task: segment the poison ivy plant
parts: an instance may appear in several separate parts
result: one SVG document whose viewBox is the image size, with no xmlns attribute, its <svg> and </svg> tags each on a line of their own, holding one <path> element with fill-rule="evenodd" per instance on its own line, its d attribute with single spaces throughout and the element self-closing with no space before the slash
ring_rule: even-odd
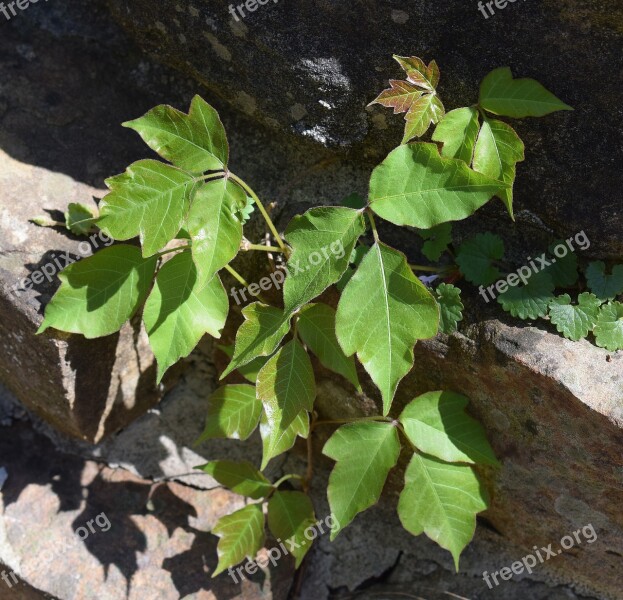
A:
<svg viewBox="0 0 623 600">
<path fill-rule="evenodd" d="M 71 211 L 71 224 L 97 227 L 120 243 L 68 267 L 61 275 L 61 286 L 47 307 L 40 333 L 49 328 L 96 337 L 115 333 L 129 320 L 141 317 L 158 363 L 158 381 L 174 363 L 188 355 L 205 334 L 219 339 L 229 317 L 229 303 L 222 282 L 238 281 L 255 299 L 244 308 L 234 342 L 218 346 L 230 359 L 220 378 L 233 378 L 212 393 L 206 404 L 207 420 L 199 441 L 224 438 L 247 441 L 259 430 L 263 451 L 261 469 L 247 462 L 213 461 L 200 468 L 216 482 L 249 499 L 250 504 L 217 522 L 212 532 L 219 537 L 216 575 L 258 552 L 264 543 L 266 522 L 274 537 L 290 540 L 297 567 L 312 545 L 308 533 L 316 518 L 308 493 L 314 469 L 311 462 L 305 475 L 289 472 L 273 483 L 262 472 L 270 462 L 304 439 L 311 461 L 318 428 L 337 426 L 322 451 L 335 462 L 328 486 L 332 538 L 380 498 L 386 482 L 400 480 L 399 457 L 403 452 L 407 466 L 397 512 L 405 528 L 416 536 L 423 532 L 452 553 L 457 567 L 460 554 L 473 535 L 476 514 L 487 507 L 487 493 L 474 465 L 494 467 L 498 464 L 481 426 L 465 412 L 468 399 L 454 392 L 431 392 L 415 398 L 399 411 L 393 402 L 399 385 L 413 367 L 416 342 L 456 330 L 464 309 L 459 288 L 451 284 L 462 275 L 476 284 L 488 285 L 502 275 L 504 244 L 490 233 L 462 243 L 455 257 L 451 222 L 469 217 L 496 195 L 503 200 L 512 216 L 512 191 L 517 163 L 524 159 L 524 145 L 511 127 L 492 116 L 535 116 L 569 108 L 534 81 L 513 80 L 508 69 L 495 71 L 483 81 L 478 104 L 446 112 L 437 92 L 440 75 L 436 62 L 396 56 L 407 80 L 395 81 L 374 102 L 406 115 L 404 141 L 373 170 L 367 199 L 352 194 L 338 206 L 319 206 L 293 218 L 282 236 L 264 204 L 250 186 L 231 171 L 226 133 L 215 109 L 196 96 L 187 114 L 165 105 L 127 123 L 165 161 L 140 160 L 106 182 L 110 191 L 100 203 L 98 216 Z M 524 316 L 547 314 L 571 336 L 583 332 L 594 320 L 595 301 L 583 298 L 576 307 L 561 299 L 552 303 L 554 286 L 570 283 L 569 269 L 533 278 L 524 288 L 500 296 L 506 308 Z M 316 411 L 315 363 L 344 378 L 352 394 L 364 395 L 359 377 L 367 373 L 366 392 L 374 388 L 380 414 L 323 422 Z M 395 225 L 415 227 L 424 240 L 423 255 L 440 266 L 410 265 L 404 253 L 382 241 L 376 221 L 378 217 Z M 619 344 L 620 305 L 616 301 L 601 308 L 594 327 L 598 342 L 608 348 Z M 238 270 L 237 255 L 250 251 L 266 253 L 273 274 L 250 285 Z M 253 216 L 263 217 L 270 238 L 253 244 L 246 222 Z M 591 277 L 602 295 L 617 293 L 617 270 L 613 281 Z M 431 142 L 408 142 L 429 130 L 435 124 Z M 541 279 L 547 280 L 537 304 L 532 290 Z M 284 294 L 279 301 L 274 288 L 266 299 L 271 280 Z M 418 278 L 413 271 L 432 273 Z"/>
</svg>

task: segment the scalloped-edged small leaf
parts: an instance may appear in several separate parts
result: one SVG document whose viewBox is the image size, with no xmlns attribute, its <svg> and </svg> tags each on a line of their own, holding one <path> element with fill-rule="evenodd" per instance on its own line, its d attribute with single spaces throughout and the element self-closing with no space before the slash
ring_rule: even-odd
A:
<svg viewBox="0 0 623 600">
<path fill-rule="evenodd" d="M 438 66 L 434 60 L 427 66 L 419 57 L 405 57 L 394 55 L 393 58 L 398 62 L 405 72 L 409 81 L 429 91 L 434 91 L 439 81 L 440 75 Z"/>
<path fill-rule="evenodd" d="M 288 427 L 303 410 L 311 411 L 315 400 L 316 390 L 313 368 L 306 349 L 294 338 L 277 351 L 259 372 L 257 380 L 257 396 L 263 403 L 265 412 L 269 422 L 276 425 L 282 430 Z"/>
<path fill-rule="evenodd" d="M 597 322 L 599 311 L 602 301 L 593 294 L 586 292 L 578 295 L 578 305 L 571 305 L 571 297 L 567 294 L 561 295 L 550 302 L 549 307 L 549 311 L 550 321 L 556 326 L 557 330 L 567 338 L 576 341 L 586 337 L 593 328 Z"/>
<path fill-rule="evenodd" d="M 414 275 L 402 253 L 379 242 L 373 246 L 365 256 L 358 269 L 343 291 L 336 314 L 336 333 L 338 341 L 347 356 L 357 353 L 358 358 L 382 394 L 384 415 L 389 412 L 398 383 L 412 369 L 414 357 L 413 349 L 417 340 L 433 337 L 438 332 L 439 308 L 433 296 Z"/>
<path fill-rule="evenodd" d="M 146 302 L 143 317 L 150 344 L 158 363 L 157 381 L 160 382 L 166 370 L 180 359 L 189 355 L 206 333 L 220 339 L 221 331 L 225 324 L 229 310 L 228 297 L 217 274 L 207 284 L 200 284 L 192 257 L 187 251 L 178 254 L 164 264 L 158 273 L 155 284 Z"/>
<path fill-rule="evenodd" d="M 430 261 L 434 262 L 438 261 L 441 256 L 448 248 L 452 241 L 452 223 L 443 223 L 428 230 L 419 230 L 418 233 L 425 241 L 422 247 L 422 252 Z"/>
<path fill-rule="evenodd" d="M 97 219 L 95 212 L 95 210 L 80 203 L 69 203 L 68 208 L 64 215 L 66 226 L 70 231 L 76 235 L 86 235 L 93 229 Z"/>
<path fill-rule="evenodd" d="M 237 462 L 226 460 L 219 460 L 210 462 L 197 468 L 210 475 L 219 483 L 237 494 L 254 499 L 266 498 L 273 490 L 273 486 L 268 479 L 249 462 Z"/>
<path fill-rule="evenodd" d="M 188 115 L 168 105 L 161 105 L 152 109 L 142 117 L 122 124 L 136 131 L 150 148 L 164 158 L 182 169 L 198 173 L 210 170 L 221 170 L 227 164 L 229 151 L 225 131 L 217 112 L 199 96 L 195 96 L 192 101 Z"/>
<path fill-rule="evenodd" d="M 232 359 L 220 378 L 221 380 L 234 370 L 249 363 L 259 357 L 271 355 L 276 349 L 278 345 L 290 329 L 290 318 L 280 309 L 256 302 L 245 307 L 242 311 L 245 321 L 239 328 L 236 337 L 234 352 Z"/>
<path fill-rule="evenodd" d="M 450 391 L 433 391 L 421 395 L 413 399 L 405 408 L 399 418 L 407 437 L 420 451 L 448 462 L 462 462 L 493 465 L 499 465 L 495 455 L 489 444 L 483 427 L 464 411 L 470 400 L 464 396 Z"/>
<path fill-rule="evenodd" d="M 265 521 L 261 504 L 251 504 L 231 514 L 221 518 L 213 528 L 212 533 L 220 538 L 217 547 L 218 565 L 211 577 L 215 577 L 227 569 L 237 564 L 247 558 L 254 558 L 263 545 L 265 536 Z"/>
<path fill-rule="evenodd" d="M 425 93 L 411 82 L 400 80 L 389 80 L 390 88 L 385 90 L 373 101 L 369 104 L 379 104 L 389 108 L 393 108 L 395 114 L 403 113 L 408 111 L 416 100 L 420 98 Z"/>
<path fill-rule="evenodd" d="M 245 440 L 251 435 L 258 425 L 262 411 L 262 404 L 256 397 L 255 387 L 247 384 L 233 384 L 220 387 L 208 399 L 206 426 L 197 443 L 207 440 L 223 438 Z"/>
<path fill-rule="evenodd" d="M 432 93 L 430 94 L 425 94 L 414 101 L 409 110 L 405 116 L 406 123 L 402 143 L 405 144 L 415 137 L 420 137 L 426 133 L 431 125 L 437 123 L 443 118 L 445 111 L 443 104 L 436 94 Z"/>
<path fill-rule="evenodd" d="M 447 335 L 457 331 L 458 324 L 463 318 L 463 314 L 464 306 L 461 301 L 461 290 L 451 284 L 442 283 L 435 290 L 437 300 L 440 307 L 440 330 Z"/>
<path fill-rule="evenodd" d="M 299 314 L 298 325 L 298 330 L 302 340 L 317 357 L 325 367 L 345 377 L 360 391 L 360 386 L 353 356 L 347 358 L 338 342 L 335 331 L 335 310 L 326 304 L 318 303 L 304 307 Z"/>
<path fill-rule="evenodd" d="M 196 186 L 193 176 L 172 166 L 153 160 L 141 160 L 129 166 L 124 173 L 105 180 L 110 191 L 100 202 L 100 215 L 97 224 L 105 233 L 116 240 L 128 240 L 139 236 L 145 257 L 155 254 L 177 235 L 182 226 L 184 217 L 190 205 L 191 196 Z"/>
<path fill-rule="evenodd" d="M 131 318 L 144 301 L 151 285 L 157 261 L 155 257 L 143 259 L 139 248 L 127 245 L 114 245 L 99 251 L 92 256 L 75 263 L 64 269 L 59 275 L 61 285 L 45 309 L 45 317 L 37 333 L 41 333 L 51 327 L 61 331 L 81 334 L 90 339 L 109 335 L 119 330 L 127 320 Z"/>
<path fill-rule="evenodd" d="M 227 265 L 238 254 L 243 234 L 242 222 L 234 215 L 239 207 L 246 203 L 246 193 L 229 179 L 223 178 L 209 181 L 197 189 L 186 222 L 186 228 L 191 235 L 192 245 L 192 255 L 197 268 L 198 280 L 200 284 L 207 281 L 218 271 Z"/>
<path fill-rule="evenodd" d="M 406 225 L 424 229 L 429 229 L 444 222 L 461 220 L 472 214 L 508 185 L 491 179 L 470 169 L 462 160 L 440 157 L 436 144 L 428 143 L 416 143 L 400 146 L 391 152 L 380 165 L 375 168 L 371 176 L 369 200 L 371 209 L 381 217 L 397 225 Z"/>
<path fill-rule="evenodd" d="M 460 554 L 472 539 L 476 528 L 476 514 L 486 509 L 488 500 L 484 491 L 471 466 L 446 463 L 434 458 L 414 454 L 405 474 L 405 486 L 400 496 L 398 506 L 398 514 L 404 528 L 412 534 L 417 536 L 423 533 L 453 555 L 455 566 L 458 572 Z"/>
<path fill-rule="evenodd" d="M 242 366 L 236 369 L 246 380 L 253 384 L 256 383 L 258 373 L 267 361 L 269 357 L 265 356 L 261 356 Z M 231 359 L 234 353 L 234 344 L 228 345 L 217 345 L 217 347 Z"/>
<path fill-rule="evenodd" d="M 482 123 L 473 154 L 473 169 L 493 179 L 506 182 L 511 187 L 501 190 L 498 194 L 507 208 L 509 213 L 513 218 L 513 188 L 516 172 L 516 163 L 525 160 L 524 144 L 512 127 L 501 121 L 487 118 Z"/>
<path fill-rule="evenodd" d="M 466 107 L 453 110 L 447 113 L 437 126 L 432 136 L 432 140 L 443 143 L 441 155 L 448 158 L 456 158 L 462 160 L 469 166 L 471 165 L 475 145 L 479 130 L 479 115 L 478 110 L 474 107 Z"/>
<path fill-rule="evenodd" d="M 268 502 L 268 510 L 267 519 L 270 530 L 275 538 L 285 541 L 289 539 L 293 541 L 291 553 L 295 558 L 295 568 L 299 567 L 303 559 L 313 544 L 313 540 L 309 540 L 305 535 L 305 529 L 315 526 L 316 518 L 313 505 L 308 495 L 297 491 L 277 491 Z"/>
<path fill-rule="evenodd" d="M 501 260 L 504 256 L 504 244 L 502 239 L 498 236 L 489 232 L 486 232 L 482 234 L 478 234 L 464 242 L 457 251 L 457 256 L 456 261 L 460 268 L 461 272 L 467 280 L 476 285 L 488 285 L 494 282 L 501 276 L 501 271 L 492 263 L 497 260 Z"/>
<path fill-rule="evenodd" d="M 287 428 L 283 429 L 276 423 L 270 422 L 263 412 L 260 421 L 260 434 L 262 439 L 263 451 L 261 470 L 265 469 L 271 459 L 291 449 L 295 442 L 297 437 L 307 438 L 309 434 L 309 415 L 307 411 L 302 411 L 298 415 Z"/>
<path fill-rule="evenodd" d="M 623 293 L 623 265 L 615 265 L 610 274 L 606 274 L 606 264 L 602 261 L 594 261 L 589 264 L 586 270 L 586 277 L 588 286 L 597 297 L 605 301 L 613 299 L 618 295 Z"/>
<path fill-rule="evenodd" d="M 623 303 L 615 301 L 603 306 L 600 310 L 597 323 L 594 328 L 594 333 L 597 345 L 610 351 L 623 350 Z"/>
<path fill-rule="evenodd" d="M 481 107 L 494 114 L 517 118 L 530 117 L 540 117 L 557 111 L 573 109 L 558 98 L 535 80 L 530 78 L 514 79 L 510 67 L 501 67 L 490 72 L 483 80 L 480 87 L 480 95 L 479 102 Z"/>
<path fill-rule="evenodd" d="M 391 423 L 371 422 L 359 422 L 342 426 L 332 435 L 323 448 L 323 454 L 337 461 L 329 479 L 327 494 L 332 515 L 337 522 L 337 526 L 331 531 L 331 540 L 335 539 L 339 532 L 351 522 L 357 514 L 367 509 L 378 501 L 389 472 L 396 464 L 400 450 L 400 444 L 396 428 Z"/>
<path fill-rule="evenodd" d="M 361 211 L 343 207 L 316 207 L 299 216 L 294 217 L 286 229 L 285 237 L 292 249 L 288 262 L 289 272 L 284 284 L 284 303 L 286 312 L 292 312 L 320 295 L 325 289 L 339 280 L 348 266 L 350 257 L 356 243 L 365 230 L 365 224 Z"/>
<path fill-rule="evenodd" d="M 500 294 L 497 299 L 505 311 L 516 317 L 523 319 L 535 319 L 543 317 L 547 314 L 549 305 L 554 298 L 553 292 L 555 288 L 550 275 L 546 272 L 542 271 L 532 275 L 528 280 L 528 284 L 509 288 L 506 292 Z"/>
</svg>

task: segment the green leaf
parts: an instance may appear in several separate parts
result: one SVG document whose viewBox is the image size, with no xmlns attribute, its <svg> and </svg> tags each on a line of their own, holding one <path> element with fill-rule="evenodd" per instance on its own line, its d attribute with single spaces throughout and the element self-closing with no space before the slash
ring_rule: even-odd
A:
<svg viewBox="0 0 623 600">
<path fill-rule="evenodd" d="M 476 513 L 487 509 L 487 498 L 476 475 L 470 466 L 444 463 L 436 459 L 414 454 L 405 474 L 405 486 L 400 496 L 398 506 L 398 514 L 404 528 L 415 536 L 424 533 L 431 539 L 452 553 L 457 571 L 461 552 L 468 545 L 474 534 L 476 526 Z"/>
<path fill-rule="evenodd" d="M 514 287 L 510 287 L 506 292 L 502 293 L 498 296 L 498 301 L 506 312 L 510 312 L 511 315 L 523 319 L 535 319 L 539 317 L 544 317 L 547 313 L 550 302 L 555 298 L 553 292 L 555 288 L 550 275 L 545 270 L 532 275 L 528 280 L 527 285 L 521 285 Z"/>
<path fill-rule="evenodd" d="M 435 144 L 425 143 L 398 146 L 373 172 L 370 184 L 370 205 L 373 211 L 381 217 L 397 225 L 407 225 L 423 229 L 428 229 L 445 222 L 464 219 L 472 214 L 492 197 L 508 185 L 491 179 L 472 170 L 463 161 L 441 157 Z"/>
<path fill-rule="evenodd" d="M 195 96 L 192 101 L 188 115 L 168 105 L 157 106 L 140 118 L 122 124 L 126 127 L 136 130 L 147 145 L 161 156 L 182 169 L 198 173 L 210 170 L 219 170 L 224 168 L 228 160 L 228 147 L 225 130 L 216 111 L 199 96 Z"/>
<path fill-rule="evenodd" d="M 190 253 L 182 251 L 164 264 L 157 275 L 154 287 L 146 303 L 143 316 L 151 347 L 156 357 L 158 365 L 157 381 L 160 382 L 166 370 L 181 358 L 189 355 L 206 333 L 219 339 L 227 318 L 229 307 L 227 295 L 217 274 L 206 284 L 201 285 L 197 278 L 197 272 Z"/>
<path fill-rule="evenodd" d="M 441 155 L 448 158 L 456 158 L 461 160 L 469 166 L 471 164 L 475 145 L 479 129 L 479 115 L 478 110 L 474 107 L 466 107 L 453 110 L 446 114 L 445 116 L 437 126 L 431 140 L 443 143 Z"/>
<path fill-rule="evenodd" d="M 489 285 L 498 279 L 501 275 L 499 269 L 493 265 L 493 260 L 501 260 L 504 255 L 504 244 L 502 240 L 499 236 L 487 232 L 482 234 L 478 234 L 463 243 L 457 252 L 457 263 L 466 279 L 472 283 L 478 285 Z"/>
<path fill-rule="evenodd" d="M 453 285 L 442 283 L 435 290 L 440 309 L 440 328 L 443 333 L 450 334 L 457 331 L 457 324 L 464 318 L 462 313 L 464 306 L 461 301 L 461 290 Z"/>
<path fill-rule="evenodd" d="M 386 89 L 373 101 L 369 104 L 379 104 L 386 107 L 394 109 L 394 114 L 407 112 L 415 102 L 425 93 L 411 82 L 399 80 L 389 80 L 390 88 Z"/>
<path fill-rule="evenodd" d="M 197 443 L 210 439 L 225 438 L 243 440 L 248 439 L 258 425 L 262 411 L 262 404 L 257 400 L 255 386 L 244 384 L 236 384 L 232 385 L 225 385 L 217 390 L 209 397 L 205 429 Z"/>
<path fill-rule="evenodd" d="M 356 371 L 354 357 L 346 357 L 338 342 L 335 331 L 335 310 L 326 304 L 319 303 L 305 306 L 299 314 L 298 330 L 302 340 L 318 358 L 325 367 L 345 377 L 359 390 L 361 390 Z"/>
<path fill-rule="evenodd" d="M 277 347 L 290 328 L 290 318 L 277 308 L 256 302 L 245 307 L 242 311 L 245 321 L 238 330 L 236 337 L 234 353 L 232 360 L 221 376 L 221 380 L 234 370 L 249 363 L 258 357 L 271 355 Z"/>
<path fill-rule="evenodd" d="M 327 442 L 323 449 L 323 453 L 337 462 L 330 476 L 327 491 L 331 513 L 338 524 L 331 534 L 331 541 L 352 521 L 357 514 L 367 509 L 378 501 L 389 472 L 396 464 L 400 450 L 400 444 L 396 428 L 391 423 L 371 422 L 359 422 L 340 427 Z"/>
<path fill-rule="evenodd" d="M 473 166 L 474 170 L 494 179 L 510 184 L 508 188 L 500 190 L 498 194 L 507 208 L 509 213 L 513 218 L 513 188 L 516 172 L 516 163 L 524 160 L 524 144 L 512 127 L 498 120 L 485 118 L 482 124 L 475 147 L 473 159 Z"/>
<path fill-rule="evenodd" d="M 236 210 L 237 218 L 243 225 L 247 223 L 250 219 L 252 215 L 255 210 L 255 203 L 254 199 L 250 197 L 246 197 L 246 204 L 241 207 L 238 203 Z"/>
<path fill-rule="evenodd" d="M 284 284 L 284 303 L 286 312 L 292 312 L 318 296 L 328 287 L 338 281 L 348 266 L 351 253 L 358 239 L 365 230 L 364 218 L 360 211 L 344 207 L 318 207 L 309 210 L 305 214 L 294 217 L 286 229 L 285 238 L 292 248 L 292 252 L 288 261 L 288 275 Z"/>
<path fill-rule="evenodd" d="M 517 118 L 530 117 L 538 117 L 562 110 L 573 110 L 571 107 L 561 101 L 534 79 L 513 79 L 511 70 L 507 67 L 502 67 L 494 70 L 485 77 L 481 83 L 479 103 L 481 107 L 494 114 Z"/>
<path fill-rule="evenodd" d="M 623 350 L 623 304 L 615 301 L 603 306 L 600 311 L 597 323 L 594 328 L 594 333 L 597 345 L 610 351 Z"/>
<path fill-rule="evenodd" d="M 347 356 L 357 353 L 358 358 L 381 392 L 383 400 L 384 414 L 388 413 L 399 381 L 412 369 L 414 357 L 413 349 L 417 340 L 433 337 L 437 332 L 439 320 L 439 310 L 435 299 L 422 283 L 414 276 L 403 254 L 379 242 L 373 246 L 364 258 L 356 273 L 343 291 L 336 314 L 336 332 L 338 341 Z"/>
<path fill-rule="evenodd" d="M 571 306 L 571 297 L 567 294 L 561 295 L 550 302 L 549 307 L 549 314 L 551 322 L 556 326 L 558 331 L 563 334 L 566 338 L 576 341 L 586 337 L 596 324 L 599 313 L 599 308 L 602 303 L 596 296 L 590 293 L 583 293 L 578 296 L 578 306 Z"/>
<path fill-rule="evenodd" d="M 425 241 L 422 247 L 422 252 L 430 261 L 434 262 L 438 261 L 442 254 L 447 250 L 449 245 L 452 241 L 452 223 L 443 223 L 428 230 L 419 230 L 418 233 Z"/>
<path fill-rule="evenodd" d="M 291 552 L 295 558 L 295 568 L 299 567 L 303 559 L 311 547 L 313 540 L 309 540 L 304 534 L 306 529 L 316 524 L 316 518 L 313 505 L 310 499 L 306 494 L 296 491 L 277 491 L 268 502 L 268 512 L 267 519 L 270 530 L 276 539 L 284 541 L 289 540 L 293 541 Z"/>
<path fill-rule="evenodd" d="M 347 284 L 355 273 L 357 268 L 370 248 L 362 244 L 356 247 L 351 254 L 348 267 L 340 279 L 336 284 L 336 288 L 341 292 L 343 291 Z"/>
<path fill-rule="evenodd" d="M 207 182 L 198 189 L 193 200 L 187 219 L 187 228 L 192 240 L 192 254 L 197 270 L 199 283 L 207 282 L 215 273 L 227 265 L 238 254 L 243 234 L 242 222 L 234 215 L 239 206 L 243 206 L 246 201 L 246 194 L 241 188 L 230 180 L 224 178 Z"/>
<path fill-rule="evenodd" d="M 402 144 L 405 144 L 415 137 L 421 137 L 429 128 L 431 124 L 436 124 L 444 117 L 445 111 L 444 107 L 438 96 L 434 93 L 430 93 L 422 96 L 414 101 L 405 117 L 406 123 Z"/>
<path fill-rule="evenodd" d="M 217 548 L 217 553 L 219 561 L 217 567 L 211 577 L 215 577 L 230 567 L 235 565 L 247 558 L 254 558 L 264 543 L 264 536 L 265 522 L 261 504 L 251 504 L 231 514 L 221 518 L 212 530 L 213 534 L 220 537 Z"/>
<path fill-rule="evenodd" d="M 267 361 L 269 357 L 262 356 L 253 360 L 247 364 L 242 366 L 237 369 L 240 374 L 248 381 L 254 385 L 256 382 L 258 373 Z M 234 353 L 234 344 L 228 345 L 218 345 L 217 347 L 227 355 L 231 359 Z"/>
<path fill-rule="evenodd" d="M 453 392 L 443 391 L 435 391 L 426 393 L 415 398 L 406 406 L 399 418 L 410 441 L 422 452 L 448 462 L 461 462 L 499 465 L 496 457 L 487 440 L 485 431 L 478 422 L 466 414 L 465 409 L 470 401 L 464 396 Z"/>
<path fill-rule="evenodd" d="M 265 469 L 271 459 L 291 449 L 296 441 L 297 436 L 307 438 L 309 434 L 309 414 L 303 409 L 299 414 L 287 428 L 282 429 L 278 423 L 270 422 L 263 412 L 260 421 L 260 434 L 262 438 L 263 446 L 263 453 L 261 469 Z"/>
<path fill-rule="evenodd" d="M 419 57 L 402 57 L 395 54 L 393 57 L 400 65 L 406 73 L 409 81 L 429 91 L 434 91 L 439 81 L 439 68 L 434 60 L 427 66 Z"/>
<path fill-rule="evenodd" d="M 293 339 L 281 348 L 276 353 L 259 372 L 257 382 L 257 397 L 262 401 L 269 422 L 277 425 L 282 430 L 290 425 L 302 410 L 312 411 L 316 393 L 315 381 L 312 364 L 307 353 L 303 347 L 297 340 Z"/>
<path fill-rule="evenodd" d="M 578 281 L 577 255 L 573 252 L 568 252 L 563 258 L 557 257 L 548 259 L 553 263 L 544 269 L 551 277 L 555 287 L 573 287 Z M 557 242 L 549 246 L 549 252 L 554 253 L 554 248 L 560 244 L 564 244 L 564 242 Z"/>
<path fill-rule="evenodd" d="M 599 298 L 604 301 L 613 299 L 616 295 L 623 294 L 623 265 L 617 265 L 612 268 L 611 274 L 606 274 L 606 264 L 602 261 L 590 262 L 586 270 L 586 277 L 588 285 L 592 292 Z"/>
<path fill-rule="evenodd" d="M 68 208 L 64 215 L 67 228 L 76 235 L 86 235 L 91 232 L 97 219 L 93 209 L 80 203 L 69 203 Z"/>
<path fill-rule="evenodd" d="M 153 255 L 177 235 L 182 226 L 184 216 L 189 208 L 191 195 L 195 187 L 195 180 L 191 175 L 173 167 L 153 160 L 143 160 L 132 164 L 123 174 L 107 179 L 106 184 L 111 191 L 100 202 L 100 215 L 97 224 L 106 234 L 117 240 L 126 240 L 139 236 L 143 249 L 143 255 L 147 257 Z"/>
<path fill-rule="evenodd" d="M 224 460 L 210 462 L 197 468 L 210 475 L 219 483 L 237 494 L 254 499 L 260 499 L 265 497 L 271 493 L 274 489 L 272 485 L 261 472 L 248 462 L 237 462 Z"/>
<path fill-rule="evenodd" d="M 90 339 L 109 335 L 119 330 L 127 320 L 131 318 L 144 301 L 151 285 L 156 265 L 156 258 L 143 259 L 137 247 L 126 245 L 116 245 L 103 249 L 92 256 L 69 266 L 59 274 L 61 285 L 45 310 L 45 317 L 37 333 L 41 333 L 50 327 L 72 333 L 80 333 Z"/>
</svg>

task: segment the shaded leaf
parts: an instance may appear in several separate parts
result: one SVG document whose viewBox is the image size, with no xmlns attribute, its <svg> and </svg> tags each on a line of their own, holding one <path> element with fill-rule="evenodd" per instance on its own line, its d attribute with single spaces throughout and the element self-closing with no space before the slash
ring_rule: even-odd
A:
<svg viewBox="0 0 623 600">
<path fill-rule="evenodd" d="M 440 155 L 449 158 L 456 158 L 462 160 L 469 166 L 471 165 L 475 145 L 479 130 L 479 114 L 477 109 L 473 107 L 466 107 L 453 110 L 446 114 L 437 126 L 431 140 L 444 143 Z"/>
<path fill-rule="evenodd" d="M 442 254 L 447 250 L 449 245 L 452 241 L 452 223 L 443 223 L 430 229 L 423 230 L 419 230 L 418 233 L 425 241 L 422 247 L 422 252 L 430 261 L 434 262 L 438 261 Z"/>
<path fill-rule="evenodd" d="M 497 267 L 493 265 L 493 261 L 502 259 L 504 255 L 504 244 L 502 240 L 499 236 L 487 232 L 482 234 L 478 234 L 463 243 L 458 250 L 456 259 L 462 273 L 469 282 L 478 285 L 489 285 L 498 279 L 502 275 Z"/>
<path fill-rule="evenodd" d="M 567 294 L 561 295 L 550 302 L 549 307 L 549 314 L 551 322 L 556 326 L 558 331 L 563 334 L 566 338 L 576 341 L 586 337 L 596 324 L 599 313 L 599 308 L 602 303 L 596 296 L 590 293 L 583 293 L 578 296 L 578 302 L 577 306 L 571 305 L 571 297 Z"/>
<path fill-rule="evenodd" d="M 391 423 L 371 422 L 352 423 L 341 427 L 332 435 L 323 448 L 323 453 L 337 462 L 330 476 L 327 493 L 331 512 L 338 525 L 331 531 L 331 541 L 352 521 L 357 514 L 367 509 L 378 501 L 390 469 L 396 465 L 400 449 L 400 444 L 396 428 Z"/>
<path fill-rule="evenodd" d="M 619 302 L 611 302 L 601 307 L 597 323 L 594 328 L 594 333 L 597 345 L 610 351 L 623 350 L 623 304 Z"/>
<path fill-rule="evenodd" d="M 262 414 L 260 422 L 260 434 L 262 438 L 263 446 L 263 453 L 261 469 L 265 469 L 271 459 L 291 449 L 296 441 L 297 436 L 305 438 L 309 435 L 309 414 L 303 409 L 288 427 L 284 429 L 280 427 L 278 423 L 269 421 L 265 413 Z"/>
<path fill-rule="evenodd" d="M 260 499 L 265 497 L 271 493 L 274 489 L 272 485 L 261 472 L 248 462 L 237 462 L 224 460 L 210 462 L 197 468 L 210 475 L 219 483 L 237 494 L 254 499 Z"/>
<path fill-rule="evenodd" d="M 156 265 L 156 258 L 143 259 L 139 248 L 127 245 L 115 245 L 104 249 L 91 256 L 69 266 L 59 274 L 61 285 L 45 310 L 45 317 L 37 333 L 40 333 L 51 327 L 61 331 L 80 333 L 90 339 L 109 335 L 119 330 L 127 320 L 131 318 L 144 301 L 151 285 Z"/>
<path fill-rule="evenodd" d="M 594 294 L 603 301 L 612 299 L 616 296 L 623 293 L 623 265 L 617 265 L 612 268 L 611 274 L 606 274 L 606 264 L 602 261 L 590 262 L 586 270 L 586 278 L 589 287 Z"/>
<path fill-rule="evenodd" d="M 463 319 L 463 312 L 464 307 L 461 301 L 461 290 L 453 285 L 442 283 L 435 290 L 438 303 L 440 307 L 440 330 L 447 335 L 457 331 L 457 324 Z"/>
<path fill-rule="evenodd" d="M 552 264 L 544 269 L 551 277 L 555 287 L 572 287 L 577 283 L 579 275 L 577 265 L 578 264 L 577 255 L 573 252 L 568 252 L 563 258 L 557 257 L 549 259 Z M 550 244 L 549 251 L 554 254 L 554 248 L 559 244 L 564 244 L 564 242 Z"/>
<path fill-rule="evenodd" d="M 255 384 L 257 379 L 257 375 L 269 358 L 265 356 L 261 356 L 238 368 L 237 370 L 248 382 Z M 218 345 L 217 347 L 227 355 L 231 359 L 234 353 L 234 344 L 228 345 Z"/>
</svg>

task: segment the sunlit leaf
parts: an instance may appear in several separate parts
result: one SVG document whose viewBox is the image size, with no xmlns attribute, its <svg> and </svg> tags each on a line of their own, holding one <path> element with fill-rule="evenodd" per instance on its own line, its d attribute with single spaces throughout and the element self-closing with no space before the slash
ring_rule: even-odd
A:
<svg viewBox="0 0 623 600">
<path fill-rule="evenodd" d="M 291 449 L 295 442 L 297 437 L 307 438 L 309 434 L 309 414 L 303 409 L 288 427 L 284 429 L 280 427 L 278 422 L 272 422 L 268 420 L 265 413 L 262 414 L 260 422 L 260 434 L 262 438 L 263 446 L 263 454 L 261 468 L 265 469 L 269 461 L 273 458 Z"/>
<path fill-rule="evenodd" d="M 456 331 L 458 323 L 462 320 L 463 316 L 462 312 L 464 307 L 461 301 L 461 290 L 453 285 L 442 283 L 435 290 L 436 295 L 440 308 L 440 330 L 446 334 L 450 334 Z"/>
<path fill-rule="evenodd" d="M 450 158 L 456 158 L 464 161 L 469 167 L 471 164 L 475 145 L 479 130 L 479 114 L 476 108 L 472 107 L 465 107 L 448 112 L 437 126 L 431 140 L 444 143 L 440 155 Z"/>
<path fill-rule="evenodd" d="M 260 499 L 265 497 L 271 493 L 274 489 L 272 485 L 261 472 L 256 469 L 253 465 L 247 462 L 237 462 L 225 460 L 219 460 L 210 462 L 197 468 L 210 475 L 219 483 L 237 494 L 254 499 Z"/>
<path fill-rule="evenodd" d="M 597 345 L 610 351 L 623 350 L 623 303 L 617 302 L 611 302 L 601 308 L 597 323 L 594 328 L 594 333 Z"/>
</svg>

